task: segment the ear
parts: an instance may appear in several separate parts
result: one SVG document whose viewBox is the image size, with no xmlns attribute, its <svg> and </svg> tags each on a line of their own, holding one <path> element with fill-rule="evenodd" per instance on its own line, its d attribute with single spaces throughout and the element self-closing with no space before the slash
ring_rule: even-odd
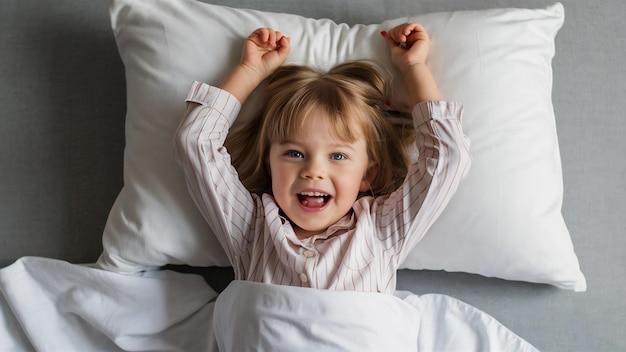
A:
<svg viewBox="0 0 626 352">
<path fill-rule="evenodd" d="M 362 192 L 366 192 L 371 190 L 371 184 L 375 179 L 377 175 L 378 171 L 378 164 L 374 162 L 371 162 L 370 165 L 366 171 L 360 186 L 359 191 Z"/>
</svg>

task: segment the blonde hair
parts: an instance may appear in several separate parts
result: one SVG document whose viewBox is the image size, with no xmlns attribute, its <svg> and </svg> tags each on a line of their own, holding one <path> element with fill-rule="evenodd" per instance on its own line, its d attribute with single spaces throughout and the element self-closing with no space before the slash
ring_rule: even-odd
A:
<svg viewBox="0 0 626 352">
<path fill-rule="evenodd" d="M 408 160 L 405 141 L 414 135 L 412 125 L 408 122 L 411 128 L 406 129 L 394 127 L 390 122 L 386 104 L 388 89 L 388 80 L 371 64 L 362 61 L 340 64 L 324 74 L 305 66 L 282 66 L 269 78 L 264 90 L 264 103 L 260 117 L 252 120 L 249 125 L 229 135 L 225 145 L 231 152 L 232 161 L 244 185 L 253 193 L 271 193 L 271 181 L 266 161 L 271 143 L 283 143 L 293 134 L 303 130 L 314 110 L 321 109 L 325 112 L 336 133 L 336 137 L 352 143 L 357 137 L 355 126 L 359 126 L 367 145 L 368 158 L 377 163 L 378 169 L 375 177 L 370 183 L 370 194 L 376 196 L 390 193 L 399 187 L 405 178 L 408 166 Z"/>
</svg>

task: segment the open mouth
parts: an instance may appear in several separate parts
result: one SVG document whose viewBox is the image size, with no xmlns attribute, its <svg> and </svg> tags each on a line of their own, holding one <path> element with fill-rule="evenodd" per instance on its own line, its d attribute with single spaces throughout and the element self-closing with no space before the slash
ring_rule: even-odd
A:
<svg viewBox="0 0 626 352">
<path fill-rule="evenodd" d="M 322 207 L 327 204 L 331 197 L 330 195 L 324 193 L 318 192 L 303 192 L 298 194 L 298 199 L 301 205 L 308 207 Z"/>
</svg>

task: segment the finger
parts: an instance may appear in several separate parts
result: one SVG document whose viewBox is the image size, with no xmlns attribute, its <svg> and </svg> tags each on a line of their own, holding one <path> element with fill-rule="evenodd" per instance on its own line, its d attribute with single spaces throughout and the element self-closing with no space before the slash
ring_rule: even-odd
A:
<svg viewBox="0 0 626 352">
<path fill-rule="evenodd" d="M 262 46 L 267 40 L 267 35 L 268 37 L 267 30 L 264 28 L 257 28 L 249 37 L 249 39 L 253 41 L 257 46 Z"/>
<path fill-rule="evenodd" d="M 283 33 L 279 31 L 275 31 L 276 41 L 276 45 L 277 47 L 282 45 L 281 43 L 283 39 L 284 38 L 285 38 L 284 34 L 281 34 Z"/>
<path fill-rule="evenodd" d="M 258 28 L 256 32 L 258 37 L 261 42 L 265 42 L 268 40 L 269 32 L 267 28 Z"/>
<path fill-rule="evenodd" d="M 399 27 L 395 27 L 387 33 L 386 31 L 381 32 L 387 43 L 389 47 L 392 52 L 400 50 L 404 50 L 407 49 L 407 44 L 406 40 L 402 40 L 402 36 L 398 34 Z"/>
<path fill-rule="evenodd" d="M 386 39 L 391 40 L 396 43 L 400 40 L 401 34 L 400 26 L 396 26 L 390 30 L 386 36 Z"/>
<path fill-rule="evenodd" d="M 425 27 L 420 24 L 416 24 L 411 34 L 409 36 L 410 38 L 423 39 L 429 39 L 428 31 L 427 31 Z"/>
<path fill-rule="evenodd" d="M 393 30 L 392 30 L 388 33 L 383 31 L 381 33 L 383 36 L 388 45 L 391 49 L 398 46 L 398 42 L 394 39 L 394 37 L 392 33 Z"/>
<path fill-rule="evenodd" d="M 396 45 L 400 43 L 406 43 L 407 41 L 407 37 L 412 31 L 413 26 L 414 27 L 415 23 L 404 23 L 393 28 L 389 31 L 389 35 L 388 35 L 393 41 Z"/>
<path fill-rule="evenodd" d="M 421 31 L 417 32 L 414 32 L 409 35 L 406 40 L 407 40 L 408 43 L 414 43 L 418 41 L 429 41 L 429 38 L 426 32 L 422 32 Z"/>
<path fill-rule="evenodd" d="M 393 28 L 390 32 L 390 36 L 397 42 L 402 42 L 406 41 L 406 37 L 410 32 L 410 24 L 408 23 L 404 23 Z"/>
<path fill-rule="evenodd" d="M 266 41 L 266 45 L 272 47 L 274 47 L 276 44 L 276 33 L 273 29 L 269 28 L 268 29 L 268 36 Z"/>
<path fill-rule="evenodd" d="M 281 36 L 278 43 L 279 43 L 277 50 L 277 52 L 279 56 L 282 60 L 286 59 L 290 51 L 290 38 L 286 36 Z"/>
<path fill-rule="evenodd" d="M 415 22 L 410 22 L 412 23 L 407 23 L 403 26 L 402 31 L 405 36 L 407 36 L 414 31 L 418 29 L 419 25 Z"/>
</svg>

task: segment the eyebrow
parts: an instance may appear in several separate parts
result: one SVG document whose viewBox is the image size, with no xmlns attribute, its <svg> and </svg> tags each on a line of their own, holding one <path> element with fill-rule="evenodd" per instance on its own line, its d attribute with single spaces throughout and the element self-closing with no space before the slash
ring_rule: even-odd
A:
<svg viewBox="0 0 626 352">
<path fill-rule="evenodd" d="M 339 143 L 335 143 L 330 145 L 331 149 L 334 148 L 346 148 L 352 150 L 350 151 L 355 151 L 356 149 L 352 146 L 356 143 L 345 142 L 345 144 Z M 285 145 L 290 144 L 297 146 L 301 146 L 301 144 L 296 141 L 291 140 L 287 140 L 284 142 L 279 144 Z"/>
</svg>

